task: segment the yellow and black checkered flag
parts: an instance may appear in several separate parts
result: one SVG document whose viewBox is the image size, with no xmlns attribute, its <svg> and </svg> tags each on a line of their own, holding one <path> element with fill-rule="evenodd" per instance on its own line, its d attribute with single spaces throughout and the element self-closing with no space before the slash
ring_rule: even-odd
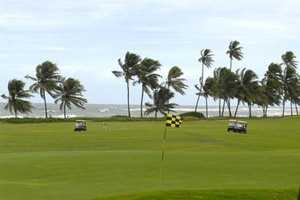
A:
<svg viewBox="0 0 300 200">
<path fill-rule="evenodd" d="M 170 114 L 166 114 L 166 126 L 180 128 L 181 126 L 182 121 L 180 116 L 178 116 Z"/>
</svg>

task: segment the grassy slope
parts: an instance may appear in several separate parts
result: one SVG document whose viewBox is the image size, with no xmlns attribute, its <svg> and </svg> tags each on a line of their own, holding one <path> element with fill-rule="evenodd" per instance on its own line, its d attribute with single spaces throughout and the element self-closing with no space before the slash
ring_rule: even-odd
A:
<svg viewBox="0 0 300 200">
<path fill-rule="evenodd" d="M 182 129 L 168 129 L 166 158 L 165 156 L 163 183 L 159 184 L 159 169 L 162 144 L 163 124 L 159 122 L 119 122 L 109 123 L 109 131 L 105 133 L 102 129 L 102 123 L 88 123 L 88 133 L 72 133 L 74 123 L 20 124 L 0 124 L 0 199 L 87 199 L 132 193 L 167 190 L 199 190 L 190 193 L 197 196 L 202 193 L 216 197 L 215 189 L 221 190 L 224 194 L 231 195 L 231 189 L 239 189 L 244 192 L 254 195 L 273 194 L 272 189 L 279 189 L 276 194 L 286 197 L 291 194 L 295 195 L 300 181 L 300 140 L 299 117 L 288 118 L 248 120 L 249 124 L 248 135 L 226 133 L 226 121 L 210 121 L 184 122 Z M 166 194 L 158 192 L 153 194 L 160 198 Z M 150 194 L 146 193 L 141 199 L 147 199 Z M 176 191 L 170 193 L 177 195 Z M 186 195 L 187 191 L 180 193 Z"/>
</svg>

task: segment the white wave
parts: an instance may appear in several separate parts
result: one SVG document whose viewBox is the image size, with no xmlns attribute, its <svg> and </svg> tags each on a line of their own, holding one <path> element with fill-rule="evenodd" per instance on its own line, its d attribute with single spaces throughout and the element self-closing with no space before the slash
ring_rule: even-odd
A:
<svg viewBox="0 0 300 200">
<path fill-rule="evenodd" d="M 66 115 L 66 118 L 73 118 L 78 117 L 74 114 L 70 114 L 72 115 Z M 56 116 L 51 116 L 54 118 L 64 118 L 64 115 L 58 115 Z"/>
<path fill-rule="evenodd" d="M 103 109 L 99 109 L 99 112 L 106 113 L 104 112 L 109 112 L 109 109 L 107 108 Z"/>
<path fill-rule="evenodd" d="M 16 117 L 13 115 L 8 115 L 6 116 L 0 116 L 1 119 L 14 118 Z M 16 118 L 24 118 L 24 116 L 19 116 Z"/>
</svg>

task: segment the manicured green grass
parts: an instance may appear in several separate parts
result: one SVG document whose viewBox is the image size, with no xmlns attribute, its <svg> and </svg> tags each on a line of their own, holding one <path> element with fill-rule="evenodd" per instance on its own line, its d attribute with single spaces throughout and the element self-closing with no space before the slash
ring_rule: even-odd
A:
<svg viewBox="0 0 300 200">
<path fill-rule="evenodd" d="M 238 200 L 259 200 L 257 199 L 266 200 L 270 199 L 281 200 L 286 200 L 290 199 L 290 200 L 294 199 L 297 195 L 296 191 L 287 189 L 283 190 L 267 190 L 186 190 L 166 191 L 152 192 L 142 193 L 127 195 L 122 195 L 113 197 L 101 198 L 96 200 L 163 200 L 168 199 L 177 200 L 181 200 L 185 199 L 190 200 L 233 200 L 231 199 Z"/>
<path fill-rule="evenodd" d="M 248 134 L 227 133 L 226 128 L 227 120 L 196 121 L 184 122 L 181 129 L 168 129 L 165 160 L 163 167 L 163 179 L 160 183 L 159 172 L 164 126 L 163 122 L 108 122 L 109 131 L 103 132 L 102 123 L 89 122 L 87 133 L 73 133 L 74 123 L 5 124 L 0 122 L 0 199 L 100 199 L 110 197 L 110 199 L 295 199 L 300 181 L 300 117 L 290 117 L 288 118 L 260 119 L 248 120 Z"/>
</svg>

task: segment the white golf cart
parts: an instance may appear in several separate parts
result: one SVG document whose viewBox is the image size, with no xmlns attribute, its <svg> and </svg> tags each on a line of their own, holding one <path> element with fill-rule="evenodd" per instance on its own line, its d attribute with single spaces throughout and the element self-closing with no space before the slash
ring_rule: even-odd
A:
<svg viewBox="0 0 300 200">
<path fill-rule="evenodd" d="M 241 133 L 242 133 L 246 134 L 247 130 L 247 122 L 244 121 L 230 120 L 229 119 L 227 131 L 229 132 L 230 131 Z"/>
<path fill-rule="evenodd" d="M 86 131 L 87 130 L 86 121 L 84 120 L 76 120 L 76 122 L 74 132 L 81 131 Z"/>
</svg>

